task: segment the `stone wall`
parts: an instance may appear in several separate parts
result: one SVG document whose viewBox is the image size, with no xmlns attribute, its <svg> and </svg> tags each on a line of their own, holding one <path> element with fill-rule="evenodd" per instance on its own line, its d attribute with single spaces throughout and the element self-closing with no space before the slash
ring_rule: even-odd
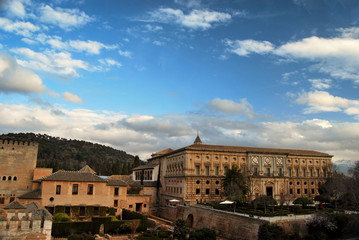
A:
<svg viewBox="0 0 359 240">
<path fill-rule="evenodd" d="M 265 223 L 275 224 L 281 226 L 287 234 L 299 233 L 303 238 L 307 232 L 305 221 L 313 216 L 311 215 L 302 215 L 271 217 L 252 217 L 245 214 L 235 213 L 213 209 L 208 207 L 197 205 L 184 206 L 180 205 L 176 207 L 172 206 L 162 207 L 158 209 L 157 213 L 159 217 L 167 219 L 174 222 L 178 219 L 184 219 L 190 227 L 194 229 L 207 228 L 215 230 L 218 236 L 228 239 L 256 240 L 258 237 L 258 230 L 260 226 Z"/>
<path fill-rule="evenodd" d="M 258 230 L 260 225 L 266 222 L 266 221 L 259 219 L 244 216 L 237 214 L 213 209 L 200 206 L 182 206 L 172 207 L 163 207 L 158 210 L 158 215 L 163 218 L 175 221 L 178 219 L 182 219 L 186 221 L 193 229 L 208 228 L 215 230 L 218 236 L 228 239 L 251 240 L 251 239 L 256 240 L 258 237 Z"/>
<path fill-rule="evenodd" d="M 11 141 L 6 141 L 0 140 L 0 209 L 2 204 L 8 204 L 11 200 L 15 200 L 16 197 L 25 193 L 33 189 L 32 188 L 33 172 L 36 166 L 37 157 L 38 149 L 38 144 L 34 143 Z"/>
</svg>

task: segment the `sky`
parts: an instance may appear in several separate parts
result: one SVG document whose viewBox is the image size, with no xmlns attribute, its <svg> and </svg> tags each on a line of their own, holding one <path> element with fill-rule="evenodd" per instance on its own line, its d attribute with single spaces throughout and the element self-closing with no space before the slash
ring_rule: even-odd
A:
<svg viewBox="0 0 359 240">
<path fill-rule="evenodd" d="M 192 144 L 198 132 L 204 144 L 317 150 L 333 155 L 333 161 L 359 161 L 359 1 L 355 0 L 165 0 L 80 0 L 58 0 L 48 1 L 26 0 L 0 0 L 0 133 L 21 132 L 33 132 L 59 137 L 89 141 L 107 145 L 147 159 L 155 152 L 168 148 L 176 149 Z"/>
</svg>

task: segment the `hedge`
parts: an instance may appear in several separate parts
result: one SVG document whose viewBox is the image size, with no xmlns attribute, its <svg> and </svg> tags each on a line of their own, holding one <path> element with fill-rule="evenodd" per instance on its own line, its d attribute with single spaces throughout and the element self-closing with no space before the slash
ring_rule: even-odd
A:
<svg viewBox="0 0 359 240">
<path fill-rule="evenodd" d="M 147 216 L 144 215 L 136 212 L 131 211 L 124 209 L 123 208 L 122 215 L 122 220 L 131 220 L 140 219 L 140 225 L 137 231 L 146 231 L 147 229 Z"/>
<path fill-rule="evenodd" d="M 93 218 L 93 221 L 89 222 L 69 222 L 65 223 L 59 222 L 54 222 L 52 226 L 52 236 L 57 237 L 67 237 L 72 234 L 78 234 L 85 233 L 98 234 L 101 224 L 104 224 L 104 233 L 115 234 L 130 234 L 131 230 L 128 223 L 133 220 L 109 221 L 110 217 L 102 217 L 104 218 L 98 217 L 100 218 Z M 142 219 L 139 227 L 137 230 L 138 232 L 143 231 L 144 226 L 147 226 L 147 218 Z"/>
</svg>

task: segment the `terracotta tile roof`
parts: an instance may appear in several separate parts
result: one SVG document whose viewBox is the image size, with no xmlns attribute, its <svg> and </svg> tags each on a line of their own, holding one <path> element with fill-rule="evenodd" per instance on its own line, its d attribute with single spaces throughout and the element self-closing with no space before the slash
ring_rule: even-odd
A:
<svg viewBox="0 0 359 240">
<path fill-rule="evenodd" d="M 107 182 L 107 180 L 100 177 L 92 173 L 86 172 L 72 171 L 68 171 L 60 170 L 38 180 L 43 181 L 62 181 L 81 182 Z"/>
<path fill-rule="evenodd" d="M 224 152 L 245 153 L 249 153 L 270 154 L 274 154 L 293 155 L 308 156 L 331 157 L 333 157 L 329 154 L 311 150 L 288 149 L 270 148 L 249 147 L 237 146 L 233 146 L 215 145 L 197 144 L 193 144 L 188 146 L 175 150 L 171 152 L 162 154 L 161 156 L 167 155 L 188 150 L 201 151 L 211 151 Z M 155 156 L 155 158 L 159 156 Z"/>
<path fill-rule="evenodd" d="M 132 169 L 133 170 L 141 170 L 148 169 L 152 169 L 156 166 L 160 164 L 158 163 L 147 163 L 149 164 L 141 165 Z"/>
<path fill-rule="evenodd" d="M 91 168 L 87 165 L 85 166 L 81 169 L 77 172 L 84 172 L 96 174 L 96 172 Z"/>
<path fill-rule="evenodd" d="M 26 207 L 22 204 L 16 200 L 12 202 L 4 206 L 3 205 L 3 209 L 26 209 Z"/>
<path fill-rule="evenodd" d="M 128 184 L 126 182 L 119 179 L 109 179 L 107 185 L 110 186 L 128 186 Z"/>
<path fill-rule="evenodd" d="M 35 189 L 18 197 L 20 199 L 41 199 L 41 188 L 36 188 L 38 189 Z"/>
<path fill-rule="evenodd" d="M 168 148 L 159 152 L 154 153 L 150 156 L 155 157 L 161 155 L 163 155 L 171 152 L 174 151 L 172 148 Z"/>
</svg>

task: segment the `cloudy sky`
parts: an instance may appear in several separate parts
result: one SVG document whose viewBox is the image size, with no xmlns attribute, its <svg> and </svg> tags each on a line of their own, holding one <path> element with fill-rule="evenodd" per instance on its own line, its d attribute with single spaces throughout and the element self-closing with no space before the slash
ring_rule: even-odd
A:
<svg viewBox="0 0 359 240">
<path fill-rule="evenodd" d="M 58 0 L 48 1 L 26 0 L 0 0 L 0 133 L 19 132 L 32 132 L 102 143 L 147 159 L 151 153 L 170 147 L 179 148 L 193 143 L 198 130 L 204 143 L 211 144 L 303 149 L 310 149 L 333 154 L 335 160 L 359 160 L 359 1 L 355 0 L 176 0 L 105 0 L 101 1 L 81 0 Z"/>
</svg>

